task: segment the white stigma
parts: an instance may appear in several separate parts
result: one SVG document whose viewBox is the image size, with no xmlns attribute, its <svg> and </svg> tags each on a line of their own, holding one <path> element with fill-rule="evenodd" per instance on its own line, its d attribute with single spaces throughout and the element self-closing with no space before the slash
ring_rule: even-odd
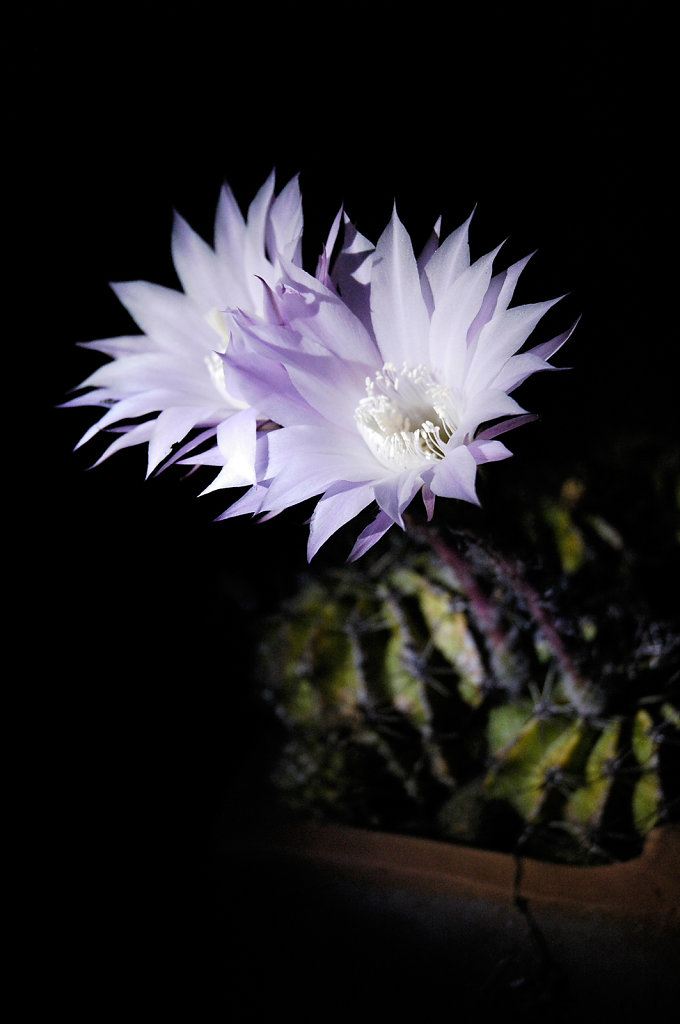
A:
<svg viewBox="0 0 680 1024">
<path fill-rule="evenodd" d="M 399 373 L 394 365 L 388 363 L 371 378 L 366 378 L 366 397 L 361 399 L 355 411 L 355 418 L 362 437 L 375 456 L 388 468 L 400 470 L 415 468 L 425 462 L 443 459 L 446 446 L 457 427 L 456 402 L 450 389 L 437 383 L 428 369 L 422 366 L 411 368 L 404 365 Z"/>
</svg>

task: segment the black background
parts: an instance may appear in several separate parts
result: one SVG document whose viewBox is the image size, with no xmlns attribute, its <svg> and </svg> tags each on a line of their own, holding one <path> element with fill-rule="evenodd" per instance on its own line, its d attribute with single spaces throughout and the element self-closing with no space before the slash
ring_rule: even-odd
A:
<svg viewBox="0 0 680 1024">
<path fill-rule="evenodd" d="M 5 506 L 16 525 L 7 535 L 7 562 L 20 566 L 9 597 L 16 617 L 6 649 L 19 648 L 10 675 L 10 731 L 17 744 L 8 781 L 19 813 L 18 850 L 29 879 L 21 882 L 23 937 L 36 968 L 27 999 L 48 993 L 78 1021 L 135 1006 L 149 1012 L 182 1006 L 195 1021 L 230 1003 L 226 948 L 230 935 L 216 840 L 245 775 L 253 771 L 244 620 L 263 592 L 274 599 L 304 562 L 306 530 L 295 509 L 280 524 L 213 523 L 231 496 L 196 497 L 197 481 L 170 474 L 144 482 L 145 454 L 132 449 L 89 471 L 101 447 L 71 452 L 94 412 L 55 408 L 101 360 L 75 343 L 128 332 L 130 324 L 106 282 L 139 278 L 174 286 L 169 244 L 173 208 L 209 239 L 220 185 L 227 180 L 244 207 L 274 166 L 279 186 L 299 171 L 305 207 L 305 253 L 310 267 L 341 201 L 361 231 L 375 241 L 396 205 L 418 248 L 441 213 L 450 231 L 477 206 L 470 240 L 476 257 L 506 238 L 506 261 L 537 249 L 517 296 L 525 302 L 568 293 L 545 321 L 555 334 L 582 313 L 582 324 L 558 360 L 574 369 L 530 384 L 520 396 L 543 422 L 519 433 L 513 450 L 540 475 L 557 461 L 568 470 L 626 430 L 663 436 L 675 430 L 674 313 L 664 266 L 672 236 L 671 112 L 662 43 L 670 28 L 630 3 L 534 8 L 492 4 L 462 18 L 450 4 L 347 3 L 340 5 L 285 4 L 100 5 L 83 14 L 65 5 L 35 6 L 9 26 L 4 64 L 5 214 L 10 226 L 5 283 L 5 379 L 13 404 L 5 444 Z M 232 1019 L 251 1019 L 235 995 Z"/>
</svg>

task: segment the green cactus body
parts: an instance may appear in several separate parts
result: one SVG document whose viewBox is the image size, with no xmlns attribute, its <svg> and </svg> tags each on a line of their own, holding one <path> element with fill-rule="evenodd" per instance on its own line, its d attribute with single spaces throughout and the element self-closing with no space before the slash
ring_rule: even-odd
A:
<svg viewBox="0 0 680 1024">
<path fill-rule="evenodd" d="M 499 663 L 453 570 L 427 552 L 400 552 L 399 559 L 361 571 L 354 566 L 309 581 L 266 627 L 260 647 L 260 675 L 267 700 L 284 726 L 285 735 L 272 779 L 287 805 L 300 812 L 343 821 L 513 849 L 519 841 L 527 852 L 564 860 L 600 862 L 635 853 L 646 832 L 662 820 L 670 803 L 658 745 L 679 742 L 678 712 L 674 701 L 629 698 L 629 710 L 586 714 L 571 700 L 572 684 L 553 647 L 510 588 L 502 591 L 513 686 L 498 678 Z M 586 616 L 578 627 L 584 645 L 600 643 L 599 630 Z M 620 843 L 621 822 L 630 825 L 628 845 Z M 487 590 L 501 585 L 492 579 Z"/>
</svg>

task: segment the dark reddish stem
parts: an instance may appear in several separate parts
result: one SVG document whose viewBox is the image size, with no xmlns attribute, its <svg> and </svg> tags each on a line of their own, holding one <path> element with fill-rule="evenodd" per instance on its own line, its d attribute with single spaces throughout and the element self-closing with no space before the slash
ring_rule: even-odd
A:
<svg viewBox="0 0 680 1024">
<path fill-rule="evenodd" d="M 563 684 L 575 708 L 582 714 L 594 714 L 601 710 L 600 696 L 592 683 L 582 677 L 555 623 L 537 591 L 528 581 L 518 565 L 484 545 L 480 546 L 514 592 L 520 596 L 562 670 Z M 511 646 L 497 605 L 483 590 L 469 562 L 457 549 L 455 545 L 444 537 L 438 528 L 431 524 L 425 526 L 409 521 L 409 529 L 424 542 L 451 568 L 469 600 L 474 614 L 494 653 L 507 665 L 511 653 Z M 470 543 L 481 544 L 476 538 Z"/>
</svg>

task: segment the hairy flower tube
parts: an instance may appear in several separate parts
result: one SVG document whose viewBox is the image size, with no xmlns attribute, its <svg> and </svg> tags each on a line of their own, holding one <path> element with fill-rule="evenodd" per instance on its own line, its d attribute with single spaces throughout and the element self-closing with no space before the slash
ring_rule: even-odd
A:
<svg viewBox="0 0 680 1024">
<path fill-rule="evenodd" d="M 254 314 L 265 315 L 263 284 L 274 286 L 280 274 L 280 258 L 292 266 L 300 261 L 303 218 L 297 177 L 292 179 L 276 197 L 273 172 L 254 198 L 244 219 L 229 187 L 222 188 L 215 219 L 214 249 L 201 239 L 180 216 L 176 214 L 172 236 L 172 257 L 183 292 L 140 280 L 112 285 L 116 294 L 144 334 L 110 338 L 84 344 L 112 358 L 79 385 L 86 391 L 64 404 L 68 406 L 104 406 L 105 414 L 80 438 L 79 447 L 104 429 L 113 429 L 118 436 L 99 459 L 99 463 L 121 448 L 148 442 L 148 475 L 164 462 L 176 461 L 193 447 L 216 436 L 223 452 L 231 452 L 231 459 L 219 455 L 223 486 L 253 484 L 256 422 L 253 411 L 230 390 L 222 357 L 230 339 L 223 311 L 236 306 Z M 203 431 L 178 450 L 177 446 L 197 428 Z"/>
<path fill-rule="evenodd" d="M 349 559 L 359 558 L 395 524 L 404 529 L 403 513 L 420 492 L 430 520 L 438 497 L 478 503 L 475 487 L 477 467 L 512 455 L 497 436 L 531 419 L 511 394 L 531 373 L 554 368 L 548 361 L 574 330 L 520 352 L 538 322 L 557 299 L 511 307 L 510 301 L 528 257 L 495 274 L 491 266 L 501 246 L 471 264 L 468 240 L 469 219 L 440 243 L 438 228 L 418 260 L 396 210 L 374 249 L 345 219 L 345 241 L 329 275 L 326 253 L 315 278 L 288 260 L 282 262 L 282 281 L 268 292 L 268 318 L 238 308 L 231 311 L 232 342 L 226 357 L 235 394 L 282 428 L 258 435 L 257 483 L 223 514 L 223 519 L 246 512 L 274 514 L 315 496 L 320 496 L 310 521 L 309 559 L 333 533 L 375 502 L 378 516 L 359 535 Z M 329 253 L 339 224 L 339 217 L 329 239 Z"/>
</svg>

